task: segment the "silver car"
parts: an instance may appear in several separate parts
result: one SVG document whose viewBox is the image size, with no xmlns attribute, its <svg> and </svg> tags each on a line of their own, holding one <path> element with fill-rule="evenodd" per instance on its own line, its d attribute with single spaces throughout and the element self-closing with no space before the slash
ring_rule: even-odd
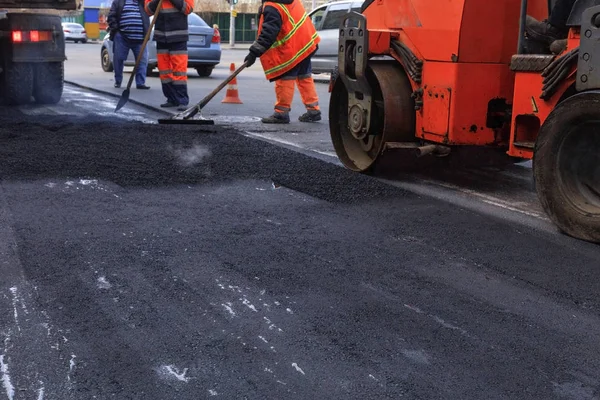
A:
<svg viewBox="0 0 600 400">
<path fill-rule="evenodd" d="M 200 76 L 205 77 L 210 76 L 215 66 L 219 64 L 221 59 L 221 53 L 220 34 L 217 28 L 209 27 L 202 18 L 193 13 L 188 15 L 189 34 L 188 47 L 188 68 L 194 68 Z M 114 70 L 113 63 L 113 43 L 107 35 L 104 39 L 101 49 L 101 63 L 102 67 L 105 72 L 111 72 Z M 147 45 L 148 49 L 148 76 L 157 67 L 156 42 L 152 41 L 153 31 L 151 37 Z M 135 66 L 135 59 L 131 50 L 125 64 L 127 66 Z"/>
<path fill-rule="evenodd" d="M 365 1 L 349 0 L 328 3 L 322 6 L 315 8 L 309 15 L 320 37 L 319 48 L 312 59 L 312 68 L 314 73 L 331 73 L 338 64 L 339 29 L 341 21 L 346 14 L 351 11 L 355 11 L 360 13 L 362 5 Z"/>
<path fill-rule="evenodd" d="M 69 22 L 64 22 L 66 23 L 62 23 L 62 27 L 64 35 L 65 41 L 73 40 L 76 43 L 80 42 L 86 43 L 88 39 L 85 28 L 81 24 Z"/>
</svg>

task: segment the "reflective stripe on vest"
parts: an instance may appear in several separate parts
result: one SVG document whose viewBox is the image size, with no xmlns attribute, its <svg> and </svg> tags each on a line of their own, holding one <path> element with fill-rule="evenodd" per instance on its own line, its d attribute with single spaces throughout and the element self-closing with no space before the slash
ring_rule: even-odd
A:
<svg viewBox="0 0 600 400">
<path fill-rule="evenodd" d="M 320 42 L 319 36 L 306 12 L 300 0 L 294 0 L 291 4 L 287 5 L 266 1 L 262 7 L 271 6 L 278 11 L 282 19 L 282 26 L 276 41 L 272 45 L 260 58 L 267 79 L 272 79 L 282 75 L 292 69 L 316 49 L 316 45 Z M 264 17 L 261 14 L 259 25 L 259 36 L 262 29 L 262 25 Z"/>
</svg>

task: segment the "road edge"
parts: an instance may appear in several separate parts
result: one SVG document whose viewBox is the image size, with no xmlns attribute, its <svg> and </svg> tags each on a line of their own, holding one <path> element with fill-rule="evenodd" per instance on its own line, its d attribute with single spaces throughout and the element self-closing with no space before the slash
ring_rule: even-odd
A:
<svg viewBox="0 0 600 400">
<path fill-rule="evenodd" d="M 114 98 L 120 98 L 121 94 L 99 89 L 72 81 L 68 80 L 64 80 L 64 83 L 78 87 L 84 89 L 97 93 L 110 96 Z M 166 116 L 171 116 L 176 114 L 163 109 L 149 105 L 131 98 L 127 101 L 136 105 L 158 113 L 162 114 Z"/>
</svg>

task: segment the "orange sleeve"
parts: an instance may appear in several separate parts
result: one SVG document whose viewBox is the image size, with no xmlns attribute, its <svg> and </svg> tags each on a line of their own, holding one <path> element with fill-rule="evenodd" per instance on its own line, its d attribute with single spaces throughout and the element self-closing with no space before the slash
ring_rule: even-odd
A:
<svg viewBox="0 0 600 400">
<path fill-rule="evenodd" d="M 195 1 L 193 0 L 185 0 L 186 6 L 187 6 L 184 12 L 187 16 L 188 15 L 192 13 L 194 9 Z"/>
</svg>

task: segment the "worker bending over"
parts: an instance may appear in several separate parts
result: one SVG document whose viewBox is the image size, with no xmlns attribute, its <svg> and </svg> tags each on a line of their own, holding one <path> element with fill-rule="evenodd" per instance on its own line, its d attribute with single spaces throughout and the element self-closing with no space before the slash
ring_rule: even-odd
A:
<svg viewBox="0 0 600 400">
<path fill-rule="evenodd" d="M 194 10 L 194 0 L 163 0 L 155 25 L 153 40 L 157 42 L 157 61 L 163 93 L 167 100 L 161 107 L 178 107 L 182 111 L 190 103 L 187 88 L 187 71 L 188 63 L 187 42 L 189 37 L 187 16 Z M 148 14 L 153 15 L 160 0 L 145 0 L 145 9 Z"/>
<path fill-rule="evenodd" d="M 257 39 L 250 48 L 245 60 L 248 67 L 253 64 L 259 56 L 267 80 L 275 82 L 276 101 L 274 115 L 262 119 L 262 123 L 290 123 L 289 115 L 293 98 L 296 83 L 307 111 L 298 118 L 303 122 L 315 122 L 321 120 L 321 113 L 318 102 L 318 97 L 312 75 L 311 58 L 317 49 L 320 39 L 314 26 L 307 14 L 300 0 L 263 0 L 259 14 L 259 23 Z"/>
</svg>

